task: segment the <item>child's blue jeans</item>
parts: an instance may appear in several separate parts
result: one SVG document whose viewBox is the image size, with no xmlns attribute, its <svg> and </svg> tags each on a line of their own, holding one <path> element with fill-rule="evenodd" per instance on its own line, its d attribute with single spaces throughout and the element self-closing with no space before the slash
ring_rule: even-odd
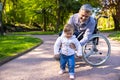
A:
<svg viewBox="0 0 120 80">
<path fill-rule="evenodd" d="M 69 74 L 72 75 L 74 75 L 75 62 L 75 58 L 74 55 L 67 56 L 63 54 L 60 54 L 60 68 L 63 70 L 65 70 L 66 64 L 68 63 Z"/>
</svg>

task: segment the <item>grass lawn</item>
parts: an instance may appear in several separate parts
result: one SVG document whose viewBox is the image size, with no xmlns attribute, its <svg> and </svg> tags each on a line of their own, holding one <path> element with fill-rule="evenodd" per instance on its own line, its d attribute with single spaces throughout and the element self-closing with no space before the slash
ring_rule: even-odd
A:
<svg viewBox="0 0 120 80">
<path fill-rule="evenodd" d="M 120 41 L 120 31 L 115 31 L 112 29 L 108 29 L 110 30 L 102 30 L 99 32 L 110 33 L 109 38 L 114 39 L 112 40 Z"/>
<path fill-rule="evenodd" d="M 28 32 L 14 32 L 10 34 L 22 35 L 52 35 L 56 33 L 53 32 L 48 31 L 50 32 L 47 31 L 47 32 L 38 31 L 32 31 Z"/>
<path fill-rule="evenodd" d="M 0 36 L 0 61 L 6 59 L 6 58 L 14 56 L 31 48 L 34 46 L 38 45 L 38 44 L 42 43 L 42 40 L 37 38 L 35 38 L 28 36 L 22 36 L 18 35 L 20 36 L 14 35 L 7 35 L 5 36 Z"/>
<path fill-rule="evenodd" d="M 113 32 L 108 36 L 112 39 L 115 40 L 120 41 L 120 31 L 115 31 Z"/>
</svg>

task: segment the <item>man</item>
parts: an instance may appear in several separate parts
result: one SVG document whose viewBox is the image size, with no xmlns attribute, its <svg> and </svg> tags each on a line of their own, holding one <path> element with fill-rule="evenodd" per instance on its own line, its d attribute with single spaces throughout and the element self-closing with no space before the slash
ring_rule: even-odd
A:
<svg viewBox="0 0 120 80">
<path fill-rule="evenodd" d="M 78 13 L 72 15 L 69 20 L 68 23 L 68 24 L 72 24 L 73 25 L 75 29 L 75 33 L 74 33 L 78 38 L 78 34 L 82 34 L 84 36 L 80 37 L 79 36 L 80 44 L 83 46 L 89 39 L 89 37 L 91 37 L 94 31 L 96 23 L 94 18 L 92 17 L 91 16 L 92 12 L 92 8 L 90 4 L 85 4 L 82 6 L 81 7 Z"/>
</svg>

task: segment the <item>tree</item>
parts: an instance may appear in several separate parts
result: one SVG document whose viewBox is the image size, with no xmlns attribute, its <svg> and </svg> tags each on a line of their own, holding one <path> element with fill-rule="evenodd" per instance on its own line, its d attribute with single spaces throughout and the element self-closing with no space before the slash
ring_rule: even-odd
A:
<svg viewBox="0 0 120 80">
<path fill-rule="evenodd" d="M 5 31 L 5 29 L 7 28 L 3 27 L 2 14 L 3 13 L 6 2 L 6 0 L 0 0 L 1 5 L 0 6 L 1 6 L 0 17 L 0 27 L 1 35 L 4 35 Z"/>
<path fill-rule="evenodd" d="M 3 20 L 5 24 L 12 24 L 12 26 L 19 27 L 21 25 L 28 28 L 32 29 L 35 28 L 35 24 L 36 25 L 42 29 L 39 29 L 45 31 L 50 30 L 58 32 L 61 30 L 59 29 L 63 29 L 63 25 L 65 24 L 69 17 L 71 13 L 75 13 L 79 11 L 80 6 L 85 3 L 89 3 L 95 6 L 96 6 L 98 1 L 88 0 L 6 0 L 5 12 L 3 16 L 4 17 Z"/>
<path fill-rule="evenodd" d="M 56 10 L 56 17 L 57 21 L 55 29 L 56 31 L 54 32 L 58 32 L 60 28 L 60 26 L 63 26 L 66 22 L 66 21 L 69 17 L 71 13 L 79 12 L 78 11 L 81 4 L 79 4 L 81 3 L 75 0 L 56 0 L 57 7 Z"/>
<path fill-rule="evenodd" d="M 120 0 L 102 0 L 103 8 L 108 9 L 109 9 L 112 15 L 114 22 L 115 27 L 114 30 L 120 30 L 120 14 L 119 16 L 120 12 Z"/>
</svg>

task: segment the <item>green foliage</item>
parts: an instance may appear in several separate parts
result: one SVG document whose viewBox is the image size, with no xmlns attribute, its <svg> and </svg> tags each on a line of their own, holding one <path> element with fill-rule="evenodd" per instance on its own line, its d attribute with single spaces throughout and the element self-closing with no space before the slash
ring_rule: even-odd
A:
<svg viewBox="0 0 120 80">
<path fill-rule="evenodd" d="M 35 38 L 28 36 L 15 36 L 11 35 L 13 36 L 0 36 L 0 45 L 1 43 L 0 50 L 0 60 L 2 60 L 6 58 L 14 56 L 20 53 L 33 47 L 33 46 L 37 46 L 36 45 L 41 43 L 43 41 L 37 38 Z"/>
<path fill-rule="evenodd" d="M 91 6 L 97 7 L 95 6 L 99 6 L 99 1 L 87 0 L 6 0 L 5 8 L 3 16 L 3 22 L 6 24 L 18 25 L 19 27 L 19 23 L 21 25 L 27 26 L 26 27 L 31 29 L 31 27 L 37 27 L 41 28 L 42 31 L 55 31 L 57 28 L 57 30 L 61 30 L 61 26 L 63 26 L 67 21 L 71 13 L 76 13 L 78 12 L 81 5 L 84 4 L 89 3 L 93 5 Z"/>
<path fill-rule="evenodd" d="M 105 12 L 108 12 L 109 15 L 110 13 L 113 18 L 114 24 L 114 30 L 120 30 L 120 15 L 119 17 L 120 13 L 120 1 L 118 0 L 106 0 L 108 1 L 104 0 L 99 0 L 102 1 L 102 5 L 103 7 L 104 5 L 103 10 L 105 10 Z"/>
<path fill-rule="evenodd" d="M 107 18 L 100 18 L 98 21 L 98 28 L 101 30 L 107 30 L 114 29 L 114 23 L 112 17 L 111 16 Z"/>
</svg>

